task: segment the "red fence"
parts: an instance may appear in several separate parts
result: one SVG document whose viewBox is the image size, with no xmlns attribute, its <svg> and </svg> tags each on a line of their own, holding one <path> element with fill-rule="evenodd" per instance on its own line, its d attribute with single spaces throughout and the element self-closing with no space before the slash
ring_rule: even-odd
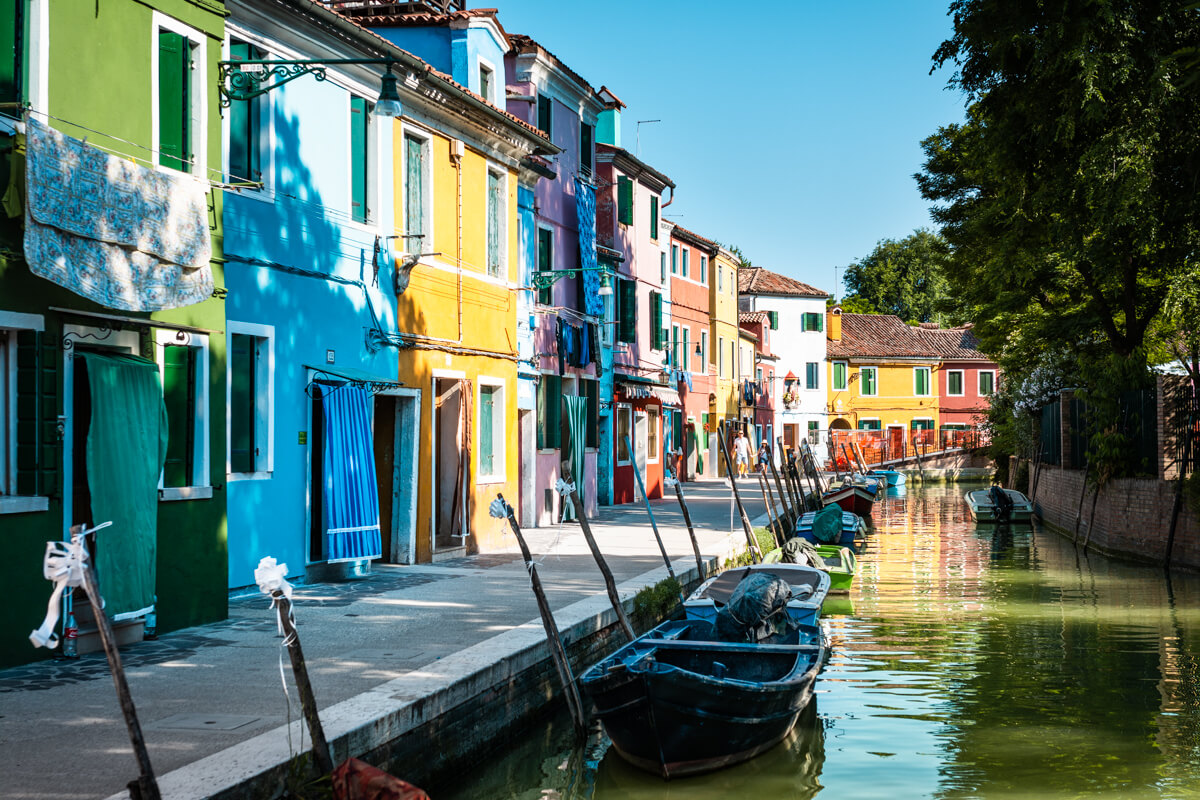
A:
<svg viewBox="0 0 1200 800">
<path fill-rule="evenodd" d="M 892 461 L 930 455 L 946 451 L 975 449 L 986 445 L 987 441 L 982 431 L 978 429 L 910 430 L 892 428 L 885 431 L 877 430 L 830 430 L 828 439 L 832 452 L 825 455 L 827 460 L 836 455 L 838 469 L 844 469 L 855 462 L 851 444 L 857 445 L 862 459 L 868 467 Z"/>
</svg>

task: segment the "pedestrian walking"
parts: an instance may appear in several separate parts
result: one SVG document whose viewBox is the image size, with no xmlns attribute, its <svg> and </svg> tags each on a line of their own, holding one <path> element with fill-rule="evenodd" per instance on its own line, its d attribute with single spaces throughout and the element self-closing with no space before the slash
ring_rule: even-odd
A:
<svg viewBox="0 0 1200 800">
<path fill-rule="evenodd" d="M 750 455 L 750 443 L 740 428 L 734 441 L 734 446 L 735 460 L 737 467 L 739 477 L 745 477 L 748 471 Z"/>
<path fill-rule="evenodd" d="M 760 443 L 757 454 L 757 458 L 756 471 L 760 473 L 766 473 L 770 456 L 770 447 L 765 440 Z"/>
</svg>

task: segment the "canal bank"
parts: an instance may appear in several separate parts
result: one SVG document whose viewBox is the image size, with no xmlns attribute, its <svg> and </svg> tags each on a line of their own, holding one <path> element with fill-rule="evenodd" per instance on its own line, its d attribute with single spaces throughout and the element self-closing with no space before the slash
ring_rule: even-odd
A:
<svg viewBox="0 0 1200 800">
<path fill-rule="evenodd" d="M 511 550 L 415 567 L 380 566 L 368 581 L 296 587 L 296 617 L 324 726 L 337 759 L 352 754 L 385 761 L 396 773 L 419 783 L 427 775 L 476 763 L 497 740 L 505 740 L 552 706 L 558 691 L 526 569 L 514 544 Z M 285 668 L 274 616 L 261 595 L 232 599 L 228 621 L 172 633 L 123 650 L 123 660 L 164 797 L 272 797 L 282 792 L 292 755 L 308 748 L 289 674 L 290 708 L 280 680 Z M 136 771 L 104 658 L 97 653 L 72 662 L 43 662 L 0 672 L 0 755 L 5 763 L 4 796 L 73 798 L 118 797 Z M 578 669 L 594 660 L 612 620 L 601 576 L 577 526 L 526 531 L 544 586 Z M 628 608 L 638 590 L 667 574 L 642 506 L 604 507 L 593 528 Z M 742 532 L 730 510 L 730 493 L 723 481 L 689 483 L 686 489 L 702 552 L 711 562 L 745 546 Z M 665 546 L 680 577 L 696 572 L 694 555 L 675 499 L 653 502 Z M 761 500 L 749 512 L 762 514 Z"/>
</svg>

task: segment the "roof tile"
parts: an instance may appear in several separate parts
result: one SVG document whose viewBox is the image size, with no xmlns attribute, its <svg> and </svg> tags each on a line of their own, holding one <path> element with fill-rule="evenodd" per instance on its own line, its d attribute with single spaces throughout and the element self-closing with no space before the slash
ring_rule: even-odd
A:
<svg viewBox="0 0 1200 800">
<path fill-rule="evenodd" d="M 738 285 L 739 293 L 746 294 L 775 295 L 785 295 L 818 298 L 828 298 L 829 294 L 802 282 L 760 267 L 745 267 L 738 270 Z"/>
</svg>

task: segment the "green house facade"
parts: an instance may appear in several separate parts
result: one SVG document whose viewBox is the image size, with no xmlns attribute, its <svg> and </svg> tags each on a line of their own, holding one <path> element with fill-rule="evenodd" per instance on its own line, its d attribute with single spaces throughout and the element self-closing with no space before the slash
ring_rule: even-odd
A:
<svg viewBox="0 0 1200 800">
<path fill-rule="evenodd" d="M 0 336 L 0 577 L 11 606 L 0 620 L 0 667 L 43 658 L 27 639 L 44 615 L 52 584 L 41 576 L 46 542 L 67 538 L 72 524 L 115 523 L 95 536 L 94 555 L 108 609 L 127 639 L 136 639 L 151 608 L 160 632 L 225 618 L 227 605 L 226 508 L 224 486 L 227 467 L 225 312 L 221 217 L 222 120 L 217 85 L 218 65 L 223 56 L 225 5 L 209 0 L 0 0 Z M 78 617 L 81 650 L 92 646 L 82 592 L 66 610 Z"/>
</svg>

